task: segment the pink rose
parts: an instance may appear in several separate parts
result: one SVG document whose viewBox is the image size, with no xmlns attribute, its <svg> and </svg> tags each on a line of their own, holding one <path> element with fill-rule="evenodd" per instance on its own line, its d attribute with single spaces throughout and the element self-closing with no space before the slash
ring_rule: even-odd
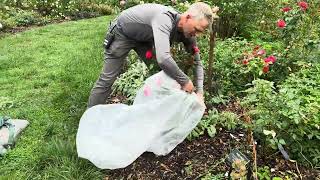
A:
<svg viewBox="0 0 320 180">
<path fill-rule="evenodd" d="M 263 49 L 261 51 L 260 49 L 257 53 L 257 55 L 263 55 L 267 52 Z"/>
</svg>

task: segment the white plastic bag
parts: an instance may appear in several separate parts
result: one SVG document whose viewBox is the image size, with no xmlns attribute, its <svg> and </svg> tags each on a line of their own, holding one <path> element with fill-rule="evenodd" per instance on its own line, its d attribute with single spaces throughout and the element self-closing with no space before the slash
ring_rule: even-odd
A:
<svg viewBox="0 0 320 180">
<path fill-rule="evenodd" d="M 179 84 L 162 71 L 147 79 L 144 86 L 139 90 L 132 106 L 122 104 L 99 105 L 92 107 L 85 112 L 81 118 L 76 140 L 78 156 L 90 160 L 93 164 L 102 169 L 113 169 L 126 167 L 139 157 L 145 151 L 153 152 L 157 155 L 165 155 L 172 151 L 178 144 L 182 142 L 202 118 L 204 111 L 204 107 L 199 103 L 195 94 L 189 94 L 181 90 Z"/>
<path fill-rule="evenodd" d="M 20 134 L 28 125 L 30 123 L 26 120 L 16 119 L 7 119 L 5 122 L 3 117 L 1 121 L 0 119 L 0 156 L 5 154 L 7 151 L 7 147 L 12 146 L 14 145 Z"/>
</svg>

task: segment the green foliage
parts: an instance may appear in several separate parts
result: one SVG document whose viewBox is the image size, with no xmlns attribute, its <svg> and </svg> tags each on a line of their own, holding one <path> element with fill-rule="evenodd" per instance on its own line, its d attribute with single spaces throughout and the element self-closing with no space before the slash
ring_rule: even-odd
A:
<svg viewBox="0 0 320 180">
<path fill-rule="evenodd" d="M 116 8 L 106 3 L 110 1 L 91 1 L 83 0 L 79 1 L 69 0 L 48 0 L 44 1 L 40 0 L 22 0 L 20 1 L 15 1 L 16 3 L 9 1 L 5 1 L 2 3 L 0 3 L 0 23 L 4 26 L 0 30 L 9 30 L 16 27 L 22 26 L 37 25 L 41 25 L 46 24 L 51 21 L 58 19 L 75 19 L 93 17 L 104 15 L 109 15 L 114 13 Z"/>
<path fill-rule="evenodd" d="M 264 16 L 269 15 L 268 11 L 273 8 L 273 4 L 265 0 L 260 1 L 254 0 L 246 0 L 242 1 L 232 0 L 220 0 L 216 2 L 213 2 L 223 10 L 219 14 L 220 18 L 221 17 L 219 26 L 221 27 L 220 34 L 223 37 L 228 37 L 241 34 L 246 37 L 249 37 L 252 30 L 259 26 L 261 21 L 261 17 L 263 18 Z M 254 16 L 251 15 L 254 14 Z"/>
<path fill-rule="evenodd" d="M 129 0 L 131 1 L 127 1 L 124 7 L 124 9 L 126 9 L 136 5 L 140 4 L 141 1 L 143 4 L 143 1 L 137 0 Z M 118 2 L 119 4 L 119 1 Z"/>
<path fill-rule="evenodd" d="M 267 28 L 265 24 L 260 22 L 270 20 L 267 22 L 274 22 L 276 18 L 276 15 L 280 14 L 279 12 L 271 11 L 269 10 L 277 7 L 278 2 L 275 0 L 270 1 L 268 0 L 244 0 L 240 1 L 236 0 L 217 0 L 215 1 L 202 1 L 207 3 L 212 6 L 217 6 L 221 9 L 218 13 L 220 18 L 218 25 L 218 36 L 223 38 L 227 37 L 231 37 L 235 35 L 241 35 L 247 38 L 250 38 L 253 31 L 258 33 L 260 32 L 260 36 L 264 36 L 269 33 L 259 31 L 257 30 L 264 30 Z M 191 4 L 198 1 L 197 0 L 185 1 L 171 1 L 159 0 L 153 1 L 147 0 L 143 3 L 158 3 L 171 6 L 181 12 L 185 12 Z"/>
<path fill-rule="evenodd" d="M 320 83 L 320 79 L 319 75 L 320 69 L 320 65 L 315 65 L 309 68 L 303 69 L 301 71 L 291 75 L 285 82 L 278 86 L 278 93 L 274 87 L 274 83 L 264 80 L 257 80 L 253 81 L 253 86 L 246 91 L 247 95 L 243 100 L 242 105 L 249 109 L 249 114 L 253 119 L 253 129 L 261 138 L 266 140 L 267 144 L 276 149 L 278 144 L 286 145 L 287 149 L 292 153 L 291 157 L 306 161 L 304 155 L 310 159 L 314 165 L 319 165 L 319 146 L 316 145 L 320 143 L 320 120 L 319 112 L 320 102 L 320 90 L 318 86 Z"/>
<path fill-rule="evenodd" d="M 100 5 L 96 5 L 96 9 L 100 14 L 105 15 L 110 15 L 114 12 L 112 7 L 108 5 L 104 4 L 98 4 Z"/>
<path fill-rule="evenodd" d="M 239 79 L 240 74 L 239 71 L 241 67 L 241 64 L 237 63 L 237 59 L 241 56 L 243 51 L 250 49 L 247 47 L 249 43 L 245 40 L 241 40 L 237 41 L 236 39 L 227 39 L 224 41 L 218 42 L 215 51 L 215 55 L 214 73 L 213 77 L 217 84 L 217 87 L 221 93 L 225 95 L 229 91 L 234 92 L 242 87 L 247 82 L 243 82 L 242 79 L 243 78 Z"/>
<path fill-rule="evenodd" d="M 243 52 L 242 56 L 239 60 L 242 65 L 240 72 L 246 75 L 249 79 L 253 79 L 262 78 L 272 80 L 276 82 L 280 81 L 286 78 L 287 74 L 283 71 L 281 72 L 282 76 L 279 79 L 279 69 L 283 70 L 284 68 L 283 64 L 284 58 L 281 57 L 281 52 L 284 48 L 281 42 L 275 42 L 271 43 L 265 42 L 250 42 L 253 44 L 257 43 L 257 45 L 249 51 Z"/>
<path fill-rule="evenodd" d="M 194 138 L 197 138 L 207 132 L 210 137 L 214 137 L 217 132 L 217 127 L 223 127 L 229 130 L 235 129 L 236 127 L 239 123 L 239 117 L 235 113 L 228 111 L 224 111 L 220 113 L 215 109 L 209 110 L 208 115 L 204 116 L 195 129 L 188 135 L 188 139 L 191 140 Z"/>
<path fill-rule="evenodd" d="M 29 11 L 30 12 L 26 11 L 18 11 L 14 16 L 13 14 L 14 22 L 15 20 L 17 26 L 26 26 L 34 24 L 40 23 L 41 19 L 41 16 L 35 12 Z"/>
<path fill-rule="evenodd" d="M 219 15 L 220 16 L 218 32 L 219 37 L 225 38 L 226 37 L 231 37 L 235 35 L 241 35 L 247 38 L 251 38 L 252 31 L 260 32 L 259 38 L 264 36 L 269 34 L 267 32 L 262 32 L 257 30 L 262 30 L 269 29 L 270 24 L 276 20 L 276 16 L 281 13 L 269 10 L 277 7 L 277 1 L 262 0 L 244 0 L 240 1 L 236 0 L 218 0 L 216 1 L 203 1 L 212 6 L 217 6 L 220 8 Z M 171 6 L 180 12 L 185 12 L 192 3 L 197 2 L 196 0 L 186 1 L 172 1 L 158 0 L 154 1 L 148 0 L 141 1 L 135 0 L 131 0 L 126 4 L 125 8 L 128 8 L 140 3 L 159 3 L 164 5 Z M 267 22 L 261 23 L 261 21 L 269 21 Z M 254 14 L 254 16 L 251 15 Z"/>
<path fill-rule="evenodd" d="M 202 176 L 201 180 L 221 180 L 225 179 L 224 174 L 214 174 L 208 173 L 203 177 Z"/>
<path fill-rule="evenodd" d="M 1 29 L 0 30 L 4 29 L 10 29 L 19 26 L 39 25 L 44 24 L 46 23 L 46 19 L 36 12 L 31 10 L 25 10 L 13 8 L 5 7 L 7 8 L 0 9 L 0 22 L 3 26 L 3 28 Z"/>
<path fill-rule="evenodd" d="M 210 97 L 210 94 L 206 93 L 205 92 L 205 96 L 206 98 L 204 99 L 207 99 L 206 103 L 212 106 L 220 104 L 226 105 L 230 100 L 228 96 L 225 96 L 220 94 L 216 96 Z"/>
<path fill-rule="evenodd" d="M 283 28 L 277 28 L 275 34 L 274 39 L 280 39 L 283 43 L 285 48 L 282 53 L 283 58 L 281 62 L 283 67 L 285 67 L 288 69 L 282 68 L 282 72 L 294 72 L 299 71 L 299 69 L 309 63 L 318 62 L 320 42 L 320 35 L 319 31 L 320 25 L 320 13 L 318 10 L 320 3 L 319 1 L 312 1 L 308 2 L 308 7 L 305 11 L 300 8 L 295 1 L 291 1 L 283 5 L 282 3 L 279 8 L 288 7 L 293 8 L 287 12 L 282 12 L 282 15 L 279 15 L 278 18 L 284 20 L 287 25 Z"/>
<path fill-rule="evenodd" d="M 113 94 L 117 95 L 118 94 L 126 95 L 128 103 L 133 103 L 133 101 L 139 88 L 142 87 L 143 84 L 148 75 L 148 70 L 145 64 L 140 62 L 137 59 L 137 61 L 130 65 L 129 69 L 120 76 L 115 82 L 112 87 L 113 89 Z"/>
<path fill-rule="evenodd" d="M 101 15 L 109 15 L 113 13 L 114 12 L 112 7 L 106 4 L 85 3 L 84 3 L 78 3 L 74 5 L 76 7 L 74 7 L 75 9 L 69 11 L 64 14 L 63 16 L 69 16 L 73 19 L 84 18 L 91 17 L 95 17 Z"/>
<path fill-rule="evenodd" d="M 250 47 L 249 46 L 250 43 L 246 40 L 227 39 L 224 41 L 218 41 L 214 52 L 215 56 L 213 75 L 215 85 L 214 87 L 223 95 L 234 94 L 239 90 L 244 89 L 244 85 L 252 81 L 252 77 L 250 78 L 241 71 L 243 65 L 238 60 L 242 55 L 243 51 L 249 51 Z M 208 59 L 208 54 L 202 53 L 202 59 Z M 204 67 L 208 68 L 207 62 L 204 60 Z M 204 48 L 201 47 L 202 52 L 205 52 L 208 50 Z"/>
<path fill-rule="evenodd" d="M 260 180 L 271 180 L 271 175 L 270 168 L 267 166 L 263 166 L 265 167 L 260 167 L 259 166 L 257 175 Z"/>
<path fill-rule="evenodd" d="M 318 13 L 316 6 L 317 3 L 311 2 L 309 9 L 303 13 L 295 3 L 290 3 L 295 9 L 283 14 L 288 20 L 286 28 L 281 29 L 277 28 L 276 21 L 272 22 L 268 21 L 265 25 L 272 23 L 272 29 L 264 31 L 274 35 L 267 38 L 255 36 L 256 39 L 250 40 L 235 38 L 222 41 L 217 41 L 215 49 L 214 72 L 214 86 L 216 90 L 212 92 L 219 92 L 224 95 L 236 94 L 237 95 L 246 88 L 245 85 L 258 78 L 275 82 L 275 85 L 281 84 L 290 74 L 298 71 L 302 68 L 310 66 L 313 63 L 317 63 L 320 53 L 318 50 L 320 46 L 319 31 L 320 24 Z M 200 38 L 200 43 L 202 52 L 207 52 L 208 48 L 206 43 L 208 42 L 208 37 Z M 276 4 L 277 9 L 276 18 L 281 18 L 281 13 L 280 8 L 285 6 L 282 4 Z M 272 63 L 266 63 L 266 57 L 274 56 L 277 60 Z M 265 50 L 266 53 L 262 55 L 257 55 L 258 50 Z M 207 53 L 202 53 L 202 59 L 208 59 Z M 208 68 L 206 62 L 204 62 L 206 68 Z M 259 30 L 260 33 L 265 30 Z"/>
<path fill-rule="evenodd" d="M 263 167 L 259 167 L 258 170 L 258 174 L 257 172 L 258 178 L 260 180 L 282 180 L 284 179 L 289 180 L 298 178 L 298 175 L 297 175 L 293 173 L 296 176 L 292 177 L 292 172 L 288 171 L 289 172 L 281 172 L 282 176 L 283 177 L 274 176 L 276 177 L 272 176 L 272 173 L 269 166 L 265 166 Z"/>
</svg>

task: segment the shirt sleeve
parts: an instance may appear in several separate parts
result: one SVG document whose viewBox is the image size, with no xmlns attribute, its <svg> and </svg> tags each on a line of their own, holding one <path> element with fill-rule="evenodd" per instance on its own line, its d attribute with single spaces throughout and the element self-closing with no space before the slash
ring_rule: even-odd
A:
<svg viewBox="0 0 320 180">
<path fill-rule="evenodd" d="M 172 78 L 176 80 L 181 86 L 184 86 L 189 81 L 189 77 L 180 69 L 174 60 L 171 54 L 170 49 L 170 34 L 173 29 L 172 24 L 173 19 L 171 19 L 168 15 L 164 14 L 161 14 L 157 16 L 152 20 L 152 25 L 154 40 L 156 55 L 157 61 L 161 69 Z"/>
<path fill-rule="evenodd" d="M 200 56 L 200 51 L 196 52 L 194 51 L 194 47 L 198 47 L 197 46 L 196 38 L 194 37 L 190 38 L 185 38 L 185 40 L 183 41 L 186 51 L 194 55 L 194 66 L 195 64 L 194 73 L 195 75 L 197 92 L 199 92 L 203 93 L 204 72 L 204 70 L 202 62 Z"/>
</svg>

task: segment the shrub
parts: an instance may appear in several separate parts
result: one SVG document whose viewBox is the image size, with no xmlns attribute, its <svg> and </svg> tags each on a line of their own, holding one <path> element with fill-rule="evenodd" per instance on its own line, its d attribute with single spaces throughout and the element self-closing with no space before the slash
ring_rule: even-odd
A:
<svg viewBox="0 0 320 180">
<path fill-rule="evenodd" d="M 195 138 L 197 138 L 207 132 L 210 137 L 214 137 L 217 131 L 216 128 L 221 127 L 223 127 L 229 130 L 235 129 L 240 122 L 238 115 L 232 112 L 228 111 L 223 111 L 220 113 L 216 110 L 218 109 L 213 108 L 213 109 L 209 111 L 208 115 L 204 116 L 195 129 L 188 135 L 188 139 L 191 140 Z"/>
<path fill-rule="evenodd" d="M 306 162 L 306 157 L 312 161 L 314 165 L 319 165 L 320 161 L 319 147 L 320 139 L 320 100 L 320 90 L 318 86 L 320 83 L 320 78 L 318 74 L 320 73 L 320 66 L 319 64 L 303 69 L 297 73 L 291 74 L 289 78 L 281 84 L 276 87 L 280 90 L 276 91 L 273 83 L 265 80 L 257 80 L 253 81 L 253 87 L 246 90 L 247 94 L 242 104 L 245 107 L 249 109 L 249 114 L 253 120 L 253 129 L 258 136 L 266 141 L 267 145 L 268 145 L 276 150 L 278 144 L 285 145 L 285 148 L 289 151 L 292 158 L 299 158 L 299 160 Z"/>
<path fill-rule="evenodd" d="M 0 13 L 1 20 L 0 21 L 3 25 L 3 30 L 6 30 L 11 29 L 18 26 L 25 26 L 34 25 L 45 24 L 47 21 L 47 19 L 36 12 L 31 10 L 24 10 L 16 8 L 8 8 L 2 10 Z"/>
<path fill-rule="evenodd" d="M 127 98 L 127 103 L 131 104 L 133 101 L 139 88 L 143 86 L 144 80 L 149 76 L 148 71 L 146 65 L 138 61 L 130 65 L 129 69 L 120 76 L 115 82 L 112 87 L 113 89 L 113 94 L 118 95 L 118 94 L 125 95 Z"/>
<path fill-rule="evenodd" d="M 113 8 L 111 6 L 104 4 L 99 4 L 97 10 L 101 15 L 109 15 L 113 13 Z"/>
<path fill-rule="evenodd" d="M 36 24 L 40 22 L 41 22 L 41 17 L 38 13 L 31 11 L 26 11 L 22 10 L 24 11 L 18 11 L 16 15 L 12 17 L 10 18 L 13 18 L 16 22 L 18 27 L 19 26 L 26 26 Z"/>
</svg>

